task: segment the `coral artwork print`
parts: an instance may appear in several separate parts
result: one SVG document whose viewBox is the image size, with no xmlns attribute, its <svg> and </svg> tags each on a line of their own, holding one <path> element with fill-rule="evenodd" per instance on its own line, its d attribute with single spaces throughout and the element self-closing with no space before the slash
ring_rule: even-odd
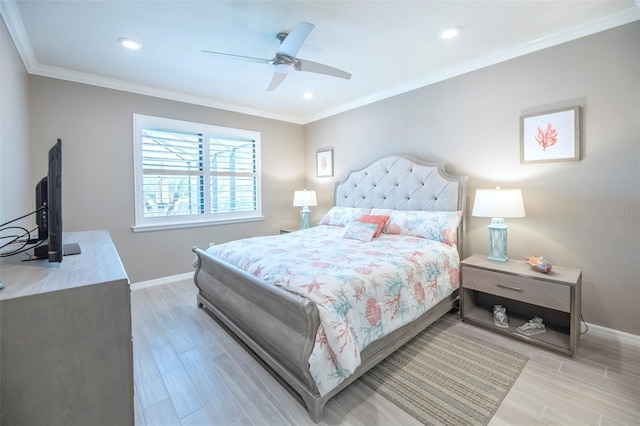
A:
<svg viewBox="0 0 640 426">
<path fill-rule="evenodd" d="M 318 151 L 316 155 L 316 163 L 317 175 L 318 177 L 329 176 L 333 176 L 333 150 L 328 150 Z"/>
<path fill-rule="evenodd" d="M 521 130 L 520 139 L 520 164 L 540 162 L 571 161 L 580 161 L 581 134 L 581 106 L 576 106 L 545 112 L 520 116 L 520 126 Z"/>
<path fill-rule="evenodd" d="M 551 123 L 547 123 L 547 127 L 544 132 L 539 126 L 537 129 L 537 133 L 535 139 L 545 152 L 548 147 L 555 145 L 558 141 L 558 131 L 553 127 Z"/>
</svg>

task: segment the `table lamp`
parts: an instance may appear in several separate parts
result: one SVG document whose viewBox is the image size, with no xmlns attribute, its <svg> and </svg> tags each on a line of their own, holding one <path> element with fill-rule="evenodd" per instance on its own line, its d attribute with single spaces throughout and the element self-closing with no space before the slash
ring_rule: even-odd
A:
<svg viewBox="0 0 640 426">
<path fill-rule="evenodd" d="M 501 189 L 498 187 L 495 189 L 477 189 L 473 207 L 472 216 L 479 217 L 488 217 L 492 218 L 491 223 L 488 227 L 489 235 L 489 254 L 486 259 L 505 263 L 508 259 L 507 254 L 507 226 L 505 225 L 504 218 L 514 218 L 525 217 L 525 212 L 521 190 L 519 189 Z"/>
<path fill-rule="evenodd" d="M 294 192 L 293 206 L 303 207 L 300 212 L 300 217 L 301 225 L 300 229 L 305 229 L 309 228 L 309 222 L 311 211 L 308 206 L 317 206 L 317 200 L 315 191 L 309 191 L 305 190 L 298 190 Z"/>
</svg>

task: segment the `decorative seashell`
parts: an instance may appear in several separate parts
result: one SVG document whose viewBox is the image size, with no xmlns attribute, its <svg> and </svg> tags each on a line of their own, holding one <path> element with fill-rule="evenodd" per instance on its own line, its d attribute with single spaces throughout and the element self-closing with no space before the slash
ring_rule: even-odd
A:
<svg viewBox="0 0 640 426">
<path fill-rule="evenodd" d="M 534 256 L 530 257 L 524 257 L 528 262 L 529 265 L 535 270 L 539 272 L 546 273 L 550 273 L 552 269 L 551 263 L 544 259 L 543 256 Z"/>
<path fill-rule="evenodd" d="M 365 315 L 368 321 L 372 325 L 376 325 L 380 321 L 381 317 L 381 310 L 375 298 L 372 297 L 367 300 L 366 304 L 366 308 Z"/>
<path fill-rule="evenodd" d="M 425 298 L 425 294 L 424 289 L 421 283 L 417 281 L 414 285 L 414 297 L 417 304 L 422 304 Z"/>
</svg>

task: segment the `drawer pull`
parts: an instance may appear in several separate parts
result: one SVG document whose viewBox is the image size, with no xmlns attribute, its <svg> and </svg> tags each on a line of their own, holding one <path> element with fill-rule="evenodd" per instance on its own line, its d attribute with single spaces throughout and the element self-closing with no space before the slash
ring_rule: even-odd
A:
<svg viewBox="0 0 640 426">
<path fill-rule="evenodd" d="M 522 289 L 517 287 L 513 287 L 500 284 L 495 284 L 499 287 L 512 290 L 519 291 L 525 291 Z"/>
</svg>

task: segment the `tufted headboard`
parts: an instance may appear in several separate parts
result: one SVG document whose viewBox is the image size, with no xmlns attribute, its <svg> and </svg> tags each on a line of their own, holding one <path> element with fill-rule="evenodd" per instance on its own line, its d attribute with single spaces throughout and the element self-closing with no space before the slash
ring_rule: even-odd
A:
<svg viewBox="0 0 640 426">
<path fill-rule="evenodd" d="M 378 160 L 362 169 L 353 171 L 348 175 L 346 179 L 336 184 L 334 199 L 334 205 L 347 207 L 382 208 L 411 211 L 415 210 L 426 211 L 463 211 L 463 220 L 458 230 L 458 249 L 462 251 L 462 242 L 466 193 L 467 176 L 457 176 L 446 173 L 444 163 L 434 163 L 421 161 L 407 156 L 389 156 Z"/>
</svg>

